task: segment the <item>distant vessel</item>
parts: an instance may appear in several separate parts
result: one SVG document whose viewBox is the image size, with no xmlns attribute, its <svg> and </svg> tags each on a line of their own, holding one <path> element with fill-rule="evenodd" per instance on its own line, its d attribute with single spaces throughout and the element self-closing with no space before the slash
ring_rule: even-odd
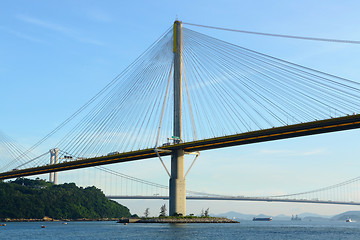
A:
<svg viewBox="0 0 360 240">
<path fill-rule="evenodd" d="M 297 214 L 294 218 L 294 214 L 293 216 L 292 214 L 291 221 L 301 221 L 301 220 L 300 216 L 299 218 Z"/>
<path fill-rule="evenodd" d="M 258 218 L 254 217 L 253 220 L 254 221 L 272 221 L 272 217 L 264 218 Z"/>
<path fill-rule="evenodd" d="M 347 222 L 352 222 L 351 218 L 347 218 L 346 221 Z"/>
</svg>

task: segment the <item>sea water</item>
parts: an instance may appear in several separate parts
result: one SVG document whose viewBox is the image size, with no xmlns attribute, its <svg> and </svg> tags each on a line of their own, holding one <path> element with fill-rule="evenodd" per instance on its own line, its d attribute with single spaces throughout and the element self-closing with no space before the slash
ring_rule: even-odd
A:
<svg viewBox="0 0 360 240">
<path fill-rule="evenodd" d="M 185 239 L 291 239 L 325 239 L 329 240 L 334 239 L 360 239 L 360 223 L 354 222 L 349 223 L 334 221 L 323 222 L 289 221 L 255 222 L 249 221 L 243 221 L 239 224 L 135 224 L 130 224 L 126 225 L 114 222 L 70 222 L 66 225 L 61 222 L 36 222 L 6 223 L 6 226 L 0 228 L 0 239 L 34 239 L 38 240 L 69 239 L 73 240 L 78 239 L 170 239 L 178 240 Z M 40 226 L 45 224 L 46 228 Z"/>
</svg>

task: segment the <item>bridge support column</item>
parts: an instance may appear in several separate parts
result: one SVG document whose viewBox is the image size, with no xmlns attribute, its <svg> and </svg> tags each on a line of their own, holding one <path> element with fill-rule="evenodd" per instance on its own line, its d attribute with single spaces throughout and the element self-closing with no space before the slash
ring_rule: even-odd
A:
<svg viewBox="0 0 360 240">
<path fill-rule="evenodd" d="M 170 199 L 169 197 L 170 204 L 169 211 L 172 216 L 177 214 L 186 215 L 186 182 L 184 176 L 184 150 L 176 150 L 171 156 L 171 176 L 169 184 L 170 186 Z"/>
<path fill-rule="evenodd" d="M 57 148 L 55 148 L 50 150 L 50 165 L 55 164 L 59 163 L 58 162 L 58 155 L 59 149 Z M 55 184 L 57 184 L 57 172 L 50 172 L 49 177 L 49 181 Z"/>
<path fill-rule="evenodd" d="M 173 128 L 174 137 L 173 135 L 174 144 L 180 143 L 182 138 L 182 53 L 183 49 L 182 38 L 182 23 L 179 21 L 175 21 L 174 24 L 173 40 L 174 42 L 173 48 L 174 56 L 174 130 Z M 184 216 L 186 215 L 186 186 L 184 174 L 184 150 L 180 149 L 173 151 L 171 157 L 171 175 L 169 185 L 170 188 L 169 193 L 170 198 L 169 199 L 169 215 L 175 215 L 180 214 Z"/>
</svg>

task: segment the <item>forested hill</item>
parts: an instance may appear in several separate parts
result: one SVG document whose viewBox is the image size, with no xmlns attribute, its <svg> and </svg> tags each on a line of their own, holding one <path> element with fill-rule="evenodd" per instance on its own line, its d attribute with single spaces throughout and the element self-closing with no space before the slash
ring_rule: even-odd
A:
<svg viewBox="0 0 360 240">
<path fill-rule="evenodd" d="M 114 201 L 107 199 L 103 193 L 98 189 L 94 187 L 80 188 L 73 183 L 56 185 L 42 180 L 33 180 L 22 178 L 9 182 L 0 182 L 0 219 L 10 218 L 15 219 L 41 219 L 47 217 L 58 219 L 74 219 L 85 218 L 89 219 L 112 218 L 130 217 L 130 213 L 128 208 Z"/>
</svg>

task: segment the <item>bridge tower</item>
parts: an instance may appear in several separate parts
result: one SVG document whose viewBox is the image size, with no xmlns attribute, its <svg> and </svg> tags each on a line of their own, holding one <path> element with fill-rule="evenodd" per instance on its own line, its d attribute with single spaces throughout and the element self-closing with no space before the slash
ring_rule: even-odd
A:
<svg viewBox="0 0 360 240">
<path fill-rule="evenodd" d="M 58 162 L 58 157 L 59 149 L 57 148 L 55 148 L 50 150 L 50 165 L 55 164 L 59 163 Z M 57 184 L 57 172 L 50 172 L 49 177 L 49 181 L 55 184 Z"/>
<path fill-rule="evenodd" d="M 174 68 L 174 127 L 173 131 L 175 144 L 180 143 L 182 138 L 182 61 L 183 43 L 182 24 L 179 20 L 174 22 L 173 37 Z M 173 150 L 171 157 L 171 176 L 169 182 L 170 189 L 169 192 L 169 214 L 171 215 L 182 214 L 184 217 L 186 214 L 186 185 L 184 173 L 184 149 Z"/>
</svg>

